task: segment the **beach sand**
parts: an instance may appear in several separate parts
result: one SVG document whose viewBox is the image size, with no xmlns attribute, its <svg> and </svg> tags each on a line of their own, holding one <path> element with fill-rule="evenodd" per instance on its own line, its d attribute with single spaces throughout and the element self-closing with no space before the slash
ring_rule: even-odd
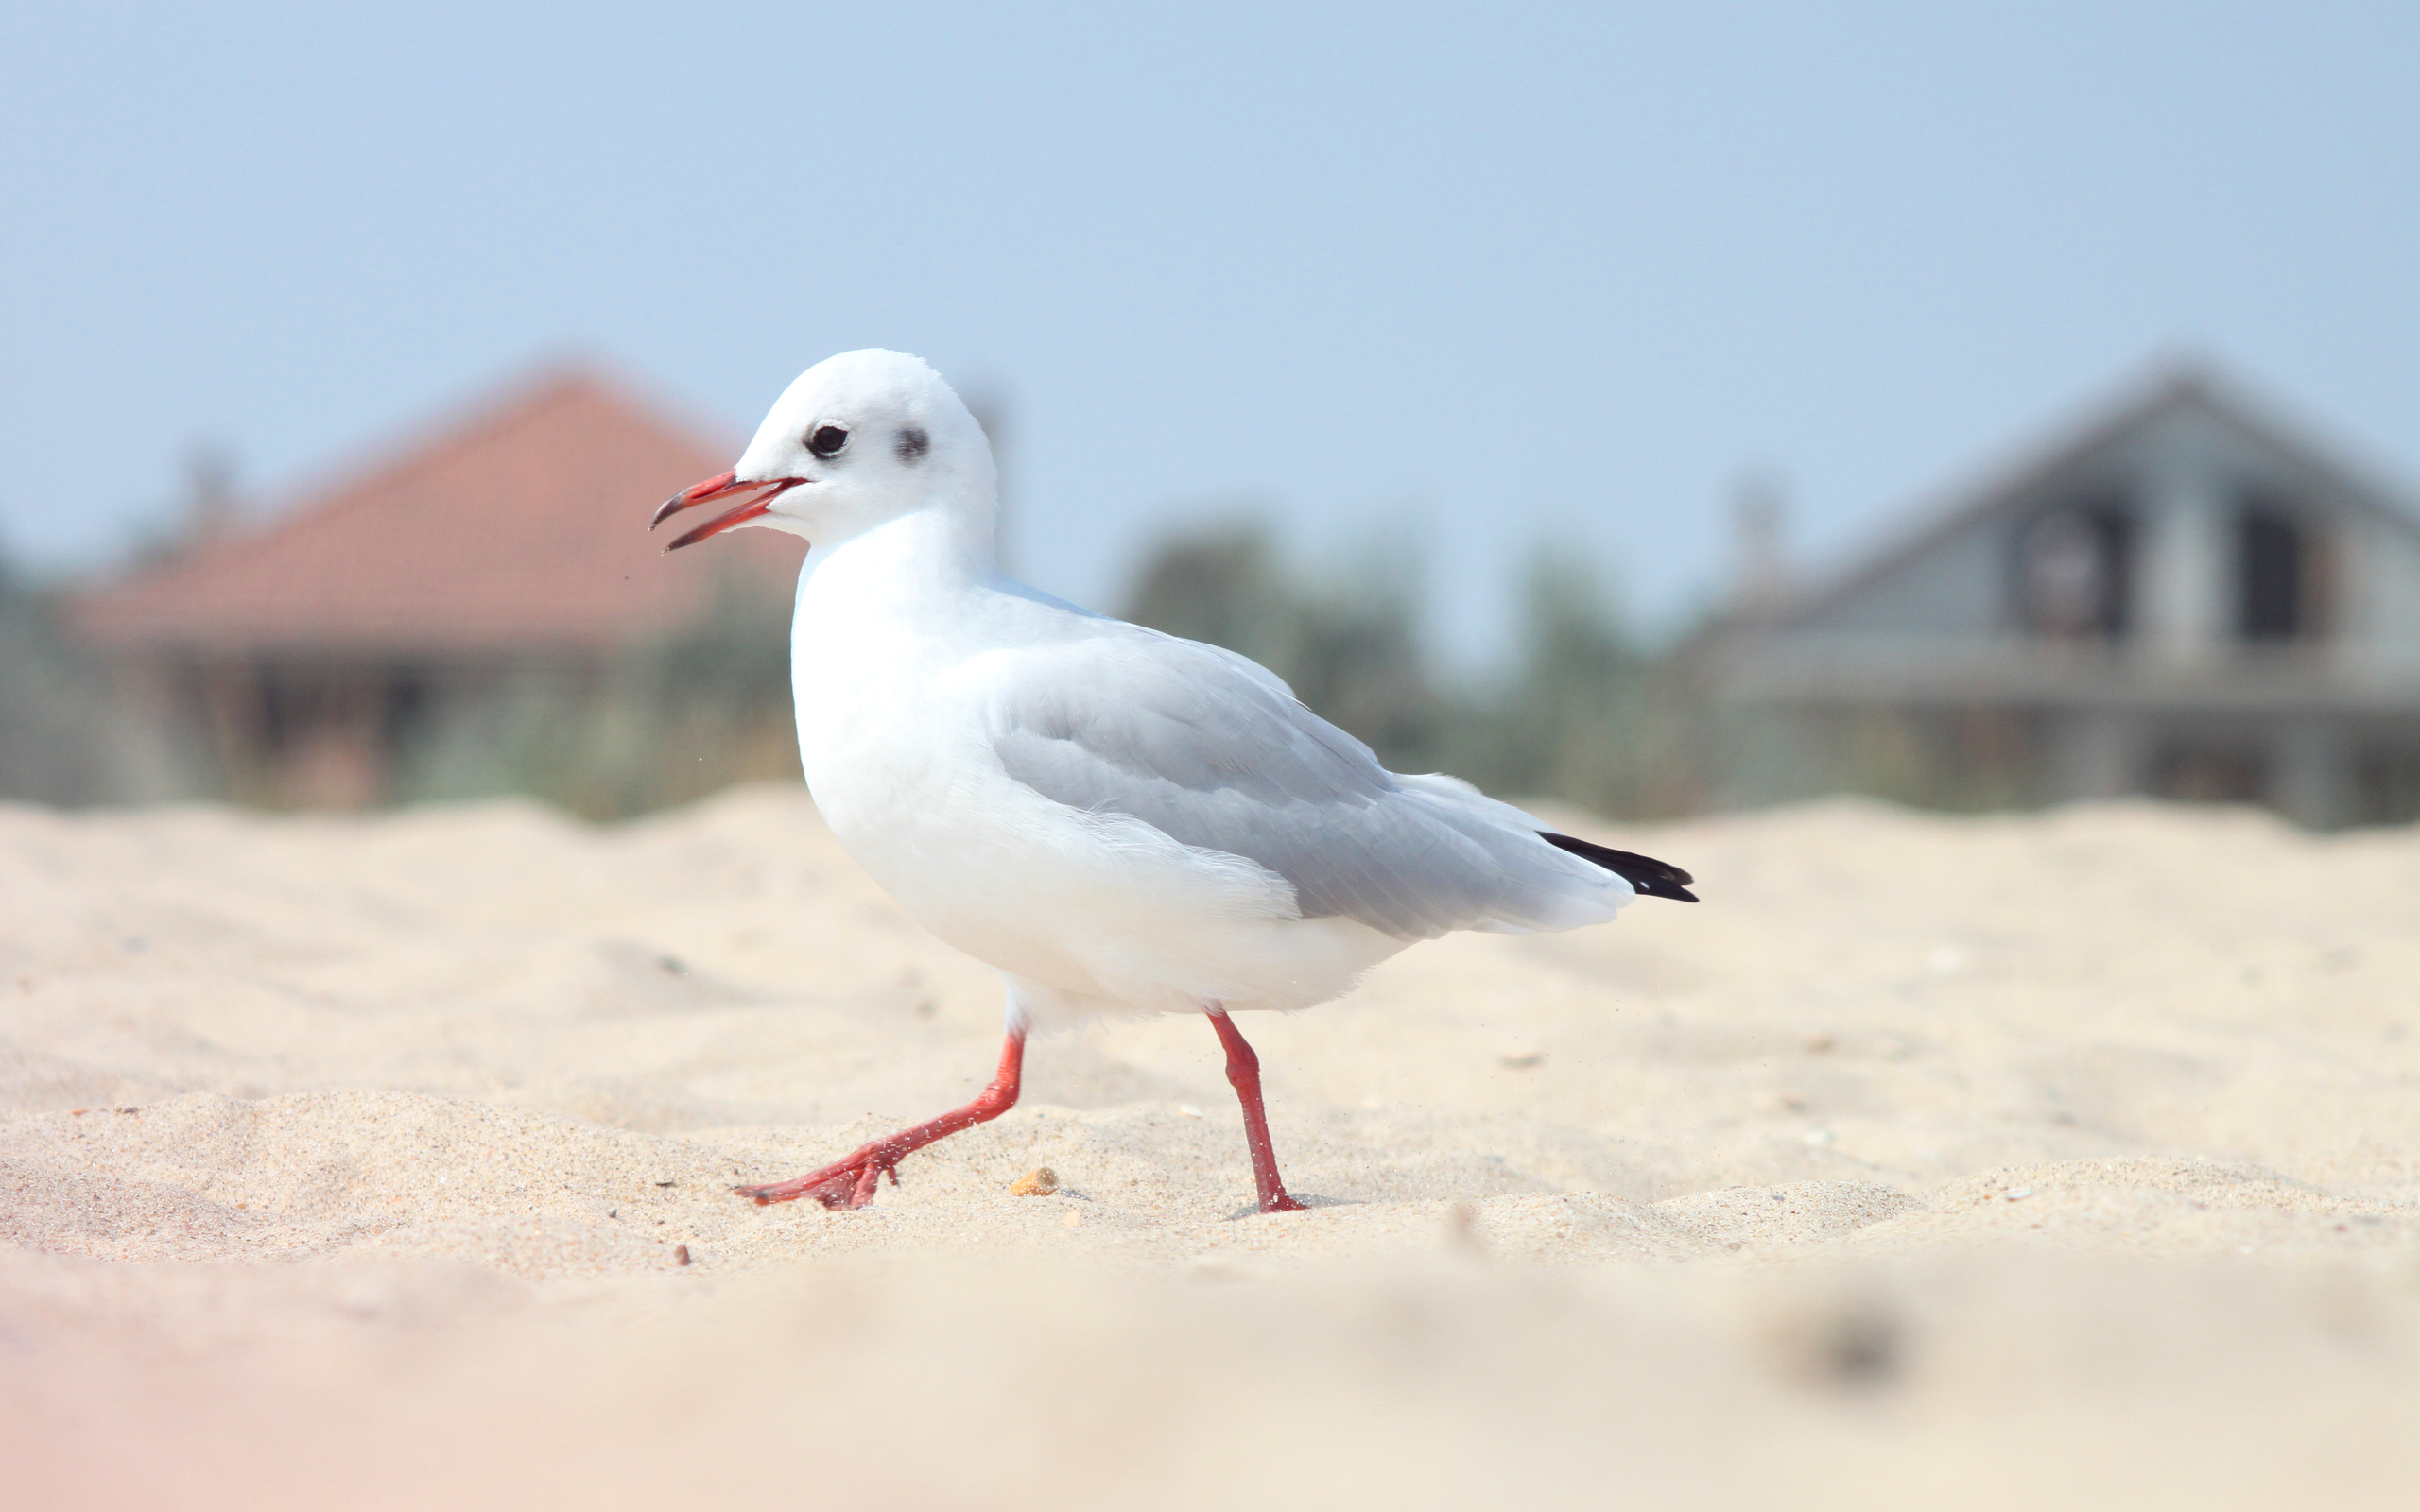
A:
<svg viewBox="0 0 2420 1512">
<path fill-rule="evenodd" d="M 869 1210 L 751 1206 L 730 1185 L 790 1176 L 971 1095 L 997 1057 L 998 981 L 917 929 L 847 861 L 796 788 L 755 787 L 632 825 L 594 829 L 522 803 L 280 819 L 204 808 L 81 816 L 0 810 L 0 1505 L 119 1508 L 1755 1506 L 2406 1507 L 2420 1503 L 2420 832 L 2308 837 L 2257 814 L 2116 804 L 2026 817 L 1941 819 L 1850 801 L 1638 830 L 1559 821 L 1694 870 L 1703 904 L 1637 903 L 1615 926 L 1558 936 L 1462 936 L 1414 949 L 1325 1008 L 1238 1021 L 1262 1054 L 1279 1157 L 1309 1212 L 1260 1216 L 1216 1040 L 1194 1019 L 1108 1023 L 1035 1042 L 1016 1110 L 910 1158 Z M 1046 1166 L 1055 1193 L 1011 1191 Z"/>
</svg>

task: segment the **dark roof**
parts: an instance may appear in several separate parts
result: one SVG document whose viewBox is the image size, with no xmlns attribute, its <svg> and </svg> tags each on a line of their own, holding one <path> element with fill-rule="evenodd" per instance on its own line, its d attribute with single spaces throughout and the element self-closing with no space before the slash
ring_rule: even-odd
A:
<svg viewBox="0 0 2420 1512">
<path fill-rule="evenodd" d="M 415 446 L 296 502 L 266 524 L 208 542 L 81 597 L 76 622 L 89 639 L 119 649 L 476 654 L 598 649 L 679 624 L 702 610 L 722 574 L 771 580 L 794 575 L 804 543 L 786 535 L 755 529 L 669 558 L 645 527 L 651 508 L 676 489 L 728 469 L 736 451 L 692 432 L 593 371 L 554 371 Z"/>
</svg>

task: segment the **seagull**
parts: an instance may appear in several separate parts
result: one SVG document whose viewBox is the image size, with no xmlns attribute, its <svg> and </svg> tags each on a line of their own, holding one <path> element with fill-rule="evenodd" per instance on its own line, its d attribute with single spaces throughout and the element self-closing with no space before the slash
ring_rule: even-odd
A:
<svg viewBox="0 0 2420 1512">
<path fill-rule="evenodd" d="M 1448 931 L 1549 932 L 1605 922 L 1636 895 L 1695 902 L 1685 870 L 1561 833 L 1451 776 L 1392 774 L 1365 745 L 1306 709 L 1277 676 L 1240 655 L 1096 614 L 1009 577 L 995 559 L 996 471 L 987 437 L 953 389 L 920 358 L 870 349 L 833 356 L 807 369 L 781 394 L 733 470 L 685 488 L 658 507 L 649 528 L 700 505 L 728 505 L 666 545 L 677 551 L 740 526 L 782 530 L 808 540 L 791 633 L 792 678 L 803 773 L 821 815 L 841 845 L 917 921 L 1006 977 L 1006 1040 L 994 1078 L 974 1101 L 790 1179 L 734 1189 L 760 1205 L 812 1196 L 829 1209 L 864 1207 L 908 1153 L 1005 1112 L 1016 1103 L 1028 1035 L 1103 1014 L 1201 1014 L 1223 1044 L 1263 1213 L 1303 1210 L 1284 1185 L 1270 1140 L 1256 1055 L 1233 1022 L 1237 1011 L 1301 1009 L 1340 996 L 1374 964 Z"/>
</svg>

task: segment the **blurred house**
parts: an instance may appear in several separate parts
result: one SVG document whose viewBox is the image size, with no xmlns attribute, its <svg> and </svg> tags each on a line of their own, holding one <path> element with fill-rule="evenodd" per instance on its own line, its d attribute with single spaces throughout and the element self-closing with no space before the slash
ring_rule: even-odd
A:
<svg viewBox="0 0 2420 1512">
<path fill-rule="evenodd" d="M 84 595 L 74 609 L 77 631 L 104 656 L 120 692 L 153 725 L 208 764 L 208 785 L 230 798 L 282 804 L 358 806 L 388 797 L 398 759 L 436 724 L 540 681 L 567 690 L 593 687 L 618 652 L 698 619 L 738 579 L 785 593 L 804 544 L 768 531 L 743 531 L 723 549 L 666 557 L 646 527 L 651 508 L 678 488 L 728 468 L 736 448 L 702 436 L 596 373 L 567 369 L 547 374 L 278 509 L 265 524 L 245 529 L 205 490 L 188 542 L 170 557 Z"/>
<path fill-rule="evenodd" d="M 1753 519 L 1741 602 L 1711 657 L 1719 697 L 1779 716 L 1811 761 L 1834 770 L 1895 763 L 1907 783 L 1956 801 L 2051 801 L 2140 793 L 2187 799 L 2261 801 L 2315 827 L 2406 818 L 2420 811 L 2420 518 L 2409 500 L 2208 373 L 2179 369 L 1921 523 L 1897 544 L 1804 592 L 1777 584 Z"/>
</svg>

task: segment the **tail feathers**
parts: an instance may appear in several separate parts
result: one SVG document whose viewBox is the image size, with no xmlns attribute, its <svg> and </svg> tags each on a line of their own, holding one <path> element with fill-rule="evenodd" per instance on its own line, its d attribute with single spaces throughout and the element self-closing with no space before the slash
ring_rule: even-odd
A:
<svg viewBox="0 0 2420 1512">
<path fill-rule="evenodd" d="M 1691 902 L 1700 901 L 1685 885 L 1695 881 L 1690 873 L 1675 866 L 1639 854 L 1616 850 L 1556 833 L 1540 832 L 1540 837 L 1556 847 L 1623 877 L 1641 895 Z"/>
</svg>

